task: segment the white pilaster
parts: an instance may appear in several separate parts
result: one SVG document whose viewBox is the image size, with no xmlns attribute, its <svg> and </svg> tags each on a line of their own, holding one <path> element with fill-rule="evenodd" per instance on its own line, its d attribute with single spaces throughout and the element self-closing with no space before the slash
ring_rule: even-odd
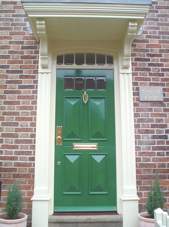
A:
<svg viewBox="0 0 169 227">
<path fill-rule="evenodd" d="M 121 110 L 121 129 L 122 145 L 121 143 L 122 149 L 122 194 L 121 198 L 122 202 L 123 222 L 123 227 L 137 227 L 138 211 L 138 199 L 136 185 L 136 171 L 135 148 L 134 126 L 133 105 L 132 82 L 132 73 L 126 73 L 120 72 L 120 88 Z"/>
<path fill-rule="evenodd" d="M 123 227 L 137 227 L 138 225 L 137 220 L 138 222 L 138 200 L 136 184 L 136 168 L 135 145 L 134 122 L 133 98 L 132 79 L 131 55 L 131 45 L 134 38 L 137 33 L 138 29 L 137 23 L 129 22 L 129 24 L 124 41 L 124 45 L 122 53 L 120 60 L 120 92 L 121 114 L 121 129 L 122 163 L 122 197 L 121 195 L 123 218 Z"/>
<path fill-rule="evenodd" d="M 50 83 L 51 73 L 48 71 L 39 71 L 38 84 L 38 88 L 37 111 L 37 116 L 36 135 L 36 139 L 35 162 L 35 173 L 34 190 L 34 194 L 32 199 L 33 203 L 32 214 L 32 227 L 37 227 L 39 226 L 48 227 L 48 215 L 49 191 L 48 187 L 49 175 L 48 171 L 49 169 L 48 163 L 49 151 L 49 135 L 50 135 L 49 131 L 50 127 L 49 122 L 50 116 L 49 118 L 50 112 Z"/>
<path fill-rule="evenodd" d="M 49 149 L 50 121 L 50 88 L 51 72 L 49 71 L 48 60 L 48 49 L 46 33 L 46 25 L 45 21 L 41 20 L 37 22 L 37 33 L 40 41 L 39 58 L 38 86 L 37 105 L 36 131 L 36 138 L 35 161 L 35 169 L 34 190 L 34 194 L 32 198 L 32 227 L 38 227 L 42 226 L 44 227 L 48 227 L 49 200 L 49 165 L 48 167 Z"/>
</svg>

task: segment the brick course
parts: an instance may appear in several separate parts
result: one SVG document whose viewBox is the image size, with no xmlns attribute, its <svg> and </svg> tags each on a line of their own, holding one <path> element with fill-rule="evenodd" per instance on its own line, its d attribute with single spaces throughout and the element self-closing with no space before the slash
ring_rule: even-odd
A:
<svg viewBox="0 0 169 227">
<path fill-rule="evenodd" d="M 31 199 L 33 190 L 34 176 L 34 163 L 35 141 L 36 106 L 37 94 L 37 79 L 38 57 L 38 44 L 32 35 L 27 18 L 23 9 L 21 2 L 16 0 L 11 1 L 7 0 L 2 0 L 0 8 L 0 180 L 2 183 L 2 191 L 0 203 L 0 210 L 4 205 L 9 184 L 17 181 L 20 185 L 23 193 L 24 201 L 23 211 L 29 214 L 31 213 Z"/>
<path fill-rule="evenodd" d="M 160 182 L 165 193 L 167 203 L 165 205 L 169 207 L 169 141 L 168 143 L 169 135 L 169 89 L 168 91 L 169 83 L 169 0 L 159 0 L 154 2 L 146 18 L 143 28 L 143 34 L 134 41 L 132 54 L 133 72 L 133 83 L 134 105 L 136 150 L 137 174 L 137 182 L 138 192 L 140 199 L 140 209 L 145 211 L 145 201 L 153 179 L 158 175 L 160 179 Z M 160 86 L 163 88 L 164 98 L 164 102 L 139 102 L 139 86 Z"/>
</svg>

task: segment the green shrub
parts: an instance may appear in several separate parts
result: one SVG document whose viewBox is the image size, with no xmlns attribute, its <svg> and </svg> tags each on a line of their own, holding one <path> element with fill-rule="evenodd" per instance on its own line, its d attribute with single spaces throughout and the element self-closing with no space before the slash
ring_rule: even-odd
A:
<svg viewBox="0 0 169 227">
<path fill-rule="evenodd" d="M 156 179 L 153 184 L 151 190 L 148 195 L 147 203 L 146 204 L 146 208 L 148 213 L 151 218 L 154 218 L 154 210 L 158 208 L 162 208 L 163 210 L 165 200 L 164 197 L 164 195 L 162 191 L 161 192 L 160 184 L 158 179 Z"/>
<path fill-rule="evenodd" d="M 20 190 L 16 184 L 13 184 L 9 189 L 7 197 L 6 207 L 5 210 L 8 218 L 11 219 L 17 219 L 18 217 L 18 215 L 21 210 L 22 206 L 22 195 Z"/>
</svg>

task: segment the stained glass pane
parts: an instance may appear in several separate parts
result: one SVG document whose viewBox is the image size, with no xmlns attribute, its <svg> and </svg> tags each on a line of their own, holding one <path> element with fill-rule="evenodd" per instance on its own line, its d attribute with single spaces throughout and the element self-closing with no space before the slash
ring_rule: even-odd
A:
<svg viewBox="0 0 169 227">
<path fill-rule="evenodd" d="M 86 81 L 86 89 L 95 89 L 95 78 L 87 78 Z"/>
<path fill-rule="evenodd" d="M 82 78 L 76 78 L 75 81 L 75 89 L 80 90 L 84 89 L 84 79 Z"/>
<path fill-rule="evenodd" d="M 98 78 L 97 81 L 97 89 L 105 89 L 106 87 L 106 83 L 105 78 Z"/>
<path fill-rule="evenodd" d="M 72 78 L 64 78 L 64 89 L 74 89 L 74 79 Z"/>
</svg>

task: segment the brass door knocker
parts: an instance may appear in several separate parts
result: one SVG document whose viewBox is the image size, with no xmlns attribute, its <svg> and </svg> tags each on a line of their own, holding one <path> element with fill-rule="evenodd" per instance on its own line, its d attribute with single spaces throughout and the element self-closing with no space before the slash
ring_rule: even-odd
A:
<svg viewBox="0 0 169 227">
<path fill-rule="evenodd" d="M 87 104 L 88 100 L 88 95 L 86 91 L 85 90 L 82 96 L 82 99 L 85 104 Z"/>
</svg>

